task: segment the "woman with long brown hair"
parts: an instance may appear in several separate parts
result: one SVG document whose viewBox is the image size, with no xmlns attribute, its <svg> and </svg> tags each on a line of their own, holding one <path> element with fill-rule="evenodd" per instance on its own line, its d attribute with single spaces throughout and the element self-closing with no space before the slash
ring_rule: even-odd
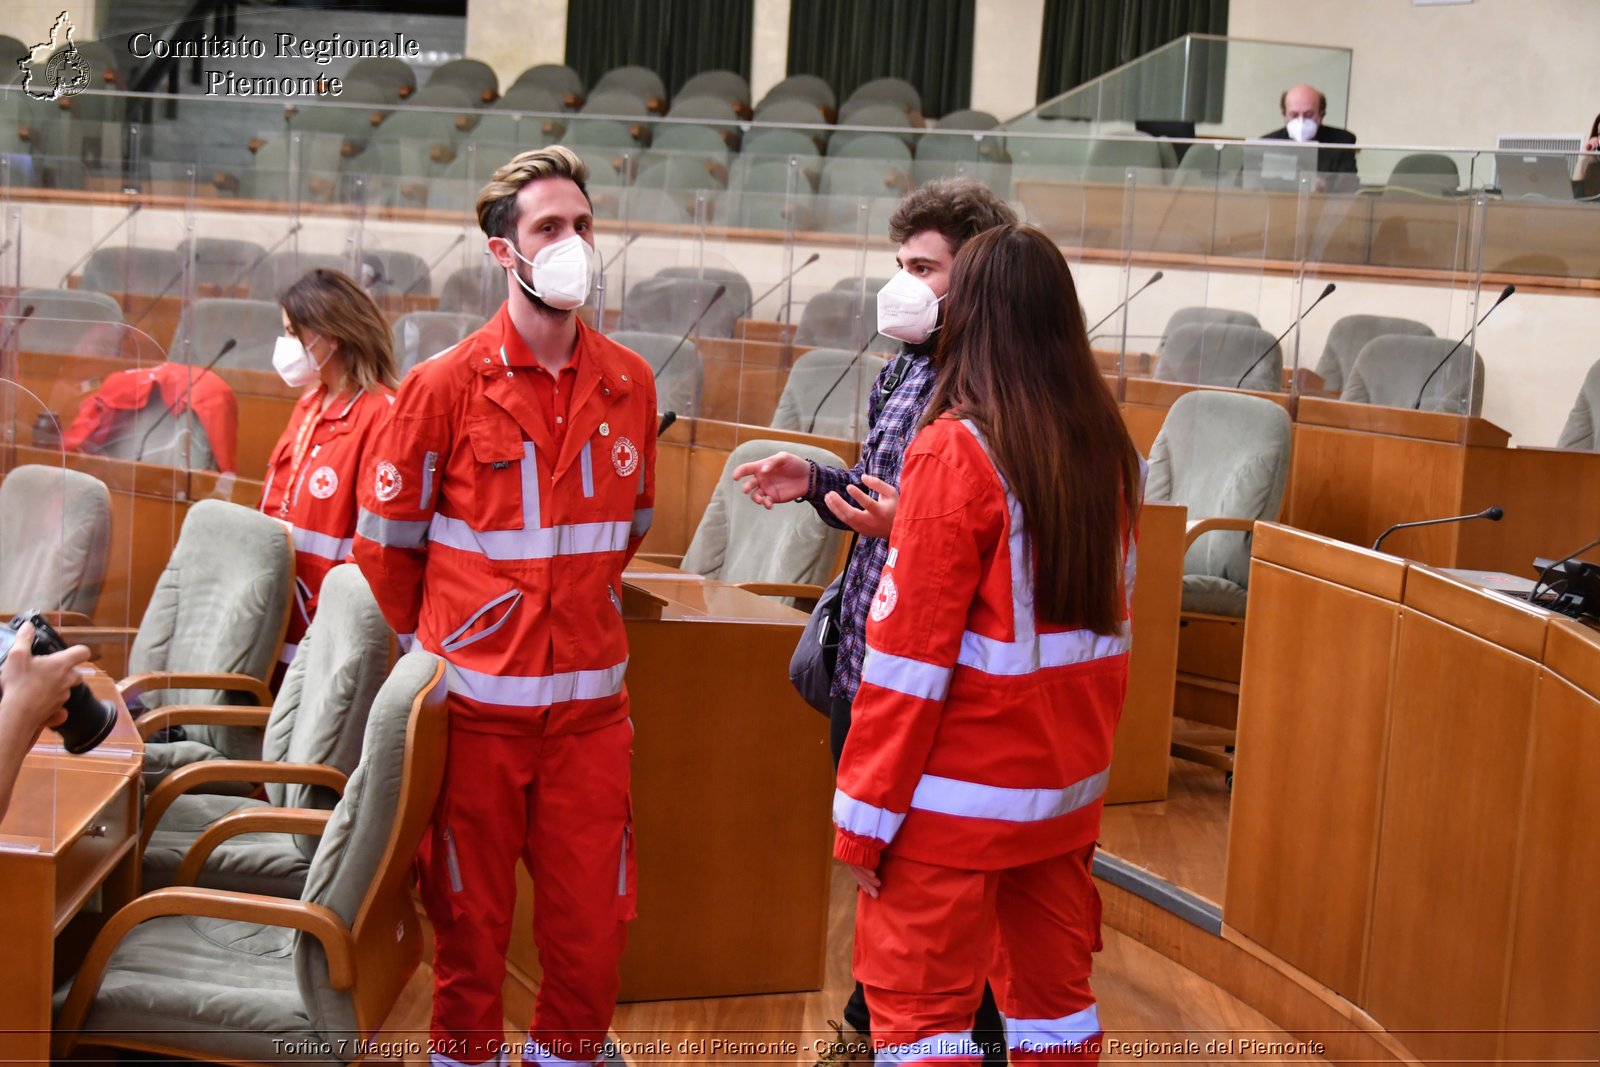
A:
<svg viewBox="0 0 1600 1067">
<path fill-rule="evenodd" d="M 295 601 L 281 659 L 290 663 L 315 612 L 321 583 L 327 572 L 350 555 L 357 519 L 357 483 L 368 442 L 391 405 L 398 380 L 389 326 L 377 305 L 352 279 L 336 270 L 318 269 L 305 274 L 280 295 L 284 329 L 273 354 L 274 367 L 290 387 L 307 387 L 269 459 L 260 510 L 289 526 L 296 551 Z"/>
<path fill-rule="evenodd" d="M 932 398 L 904 464 L 898 515 L 867 629 L 868 649 L 834 799 L 835 853 L 860 883 L 854 969 L 867 991 L 880 1063 L 979 1063 L 970 1030 L 986 977 L 993 983 L 1014 1062 L 1098 1062 L 1100 1026 L 1089 982 L 1092 952 L 1099 948 L 1099 901 L 1089 873 L 1115 730 L 1126 690 L 1134 534 L 1143 468 L 1091 353 L 1070 269 L 1050 238 L 1029 226 L 1002 226 L 971 239 L 955 260 Z"/>
</svg>

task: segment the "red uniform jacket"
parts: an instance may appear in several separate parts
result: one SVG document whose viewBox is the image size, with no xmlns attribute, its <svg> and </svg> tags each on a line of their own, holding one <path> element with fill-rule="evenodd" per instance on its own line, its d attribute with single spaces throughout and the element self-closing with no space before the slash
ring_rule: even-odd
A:
<svg viewBox="0 0 1600 1067">
<path fill-rule="evenodd" d="M 579 324 L 576 380 L 563 444 L 558 452 L 533 390 L 506 352 L 514 327 L 504 304 L 494 319 L 449 351 L 420 364 L 408 374 L 374 443 L 362 483 L 354 554 L 392 627 L 445 660 L 454 715 L 482 731 L 507 733 L 577 733 L 625 718 L 627 645 L 621 610 L 621 572 L 649 528 L 654 490 L 656 397 L 652 372 L 643 358 Z"/>
<path fill-rule="evenodd" d="M 1039 624 L 1034 607 L 1034 560 L 1025 546 L 1021 507 L 1008 492 L 974 427 L 953 418 L 941 418 L 919 433 L 907 453 L 890 550 L 868 619 L 866 656 L 834 799 L 835 855 L 842 861 L 875 868 L 884 847 L 917 861 L 976 870 L 995 870 L 1029 863 L 1091 843 L 1098 832 L 1114 734 L 1125 696 L 1131 630 L 1127 616 L 1116 635 Z M 1135 562 L 1132 539 L 1125 536 L 1124 606 L 1131 592 Z"/>
<path fill-rule="evenodd" d="M 327 572 L 350 556 L 356 525 L 357 508 L 356 491 L 368 445 L 393 401 L 393 391 L 381 384 L 373 390 L 337 396 L 325 410 L 321 409 L 326 387 L 319 386 L 301 397 L 268 462 L 260 511 L 289 525 L 296 552 L 295 601 L 281 658 L 290 663 L 314 614 L 321 584 Z M 295 448 L 308 419 L 314 420 L 307 431 L 303 458 L 295 469 Z"/>
<path fill-rule="evenodd" d="M 66 450 L 94 453 L 116 429 L 124 413 L 141 411 L 150 401 L 152 391 L 159 388 L 164 404 L 175 416 L 192 409 L 206 434 L 221 473 L 236 471 L 238 414 L 237 401 L 230 387 L 215 373 L 167 361 L 153 367 L 124 370 L 107 376 L 97 391 L 86 399 L 61 441 Z"/>
</svg>

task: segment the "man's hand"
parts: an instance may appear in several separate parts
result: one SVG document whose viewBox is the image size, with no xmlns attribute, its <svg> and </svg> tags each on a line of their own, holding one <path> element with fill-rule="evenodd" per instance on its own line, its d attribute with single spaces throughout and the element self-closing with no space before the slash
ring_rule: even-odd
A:
<svg viewBox="0 0 1600 1067">
<path fill-rule="evenodd" d="M 806 492 L 810 477 L 810 465 L 806 460 L 786 452 L 780 452 L 764 460 L 742 464 L 732 472 L 732 478 L 741 481 L 743 491 L 754 501 L 770 510 L 774 505 L 799 499 Z"/>
<path fill-rule="evenodd" d="M 878 897 L 881 886 L 881 880 L 875 870 L 853 864 L 845 864 L 860 889 L 869 896 L 874 898 Z"/>
<path fill-rule="evenodd" d="M 35 657 L 32 653 L 34 627 L 26 622 L 18 632 L 15 644 L 0 670 L 0 729 L 23 732 L 29 739 L 36 738 L 42 728 L 62 723 L 66 718 L 65 704 L 72 686 L 80 680 L 77 667 L 90 659 L 90 651 L 86 646 L 78 645 L 47 656 Z"/>
<path fill-rule="evenodd" d="M 852 483 L 846 490 L 859 506 L 851 506 L 837 492 L 830 492 L 824 499 L 831 512 L 841 521 L 864 537 L 888 538 L 893 524 L 898 502 L 898 490 L 881 479 L 866 474 L 862 479 L 867 488 L 879 494 L 876 500 Z"/>
</svg>

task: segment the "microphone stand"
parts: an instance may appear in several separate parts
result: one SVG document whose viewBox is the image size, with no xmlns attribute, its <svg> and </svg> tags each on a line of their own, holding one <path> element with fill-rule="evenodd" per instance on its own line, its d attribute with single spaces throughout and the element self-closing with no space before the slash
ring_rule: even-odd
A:
<svg viewBox="0 0 1600 1067">
<path fill-rule="evenodd" d="M 1372 550 L 1378 551 L 1382 543 L 1389 535 L 1399 530 L 1482 519 L 1497 522 L 1503 518 L 1505 512 L 1498 506 L 1491 506 L 1478 513 L 1412 522 L 1395 524 L 1383 531 L 1373 543 Z"/>
<path fill-rule="evenodd" d="M 818 402 L 814 409 L 806 433 L 815 433 L 815 423 L 820 413 L 820 409 L 838 386 L 851 371 L 871 343 L 874 337 L 878 336 L 878 331 L 874 330 L 847 363 L 844 369 L 834 381 Z"/>
</svg>

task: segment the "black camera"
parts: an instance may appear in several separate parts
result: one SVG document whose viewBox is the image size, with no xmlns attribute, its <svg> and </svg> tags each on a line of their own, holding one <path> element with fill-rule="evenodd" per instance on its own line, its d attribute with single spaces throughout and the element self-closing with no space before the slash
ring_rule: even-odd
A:
<svg viewBox="0 0 1600 1067">
<path fill-rule="evenodd" d="M 61 737 L 64 748 L 70 753 L 81 754 L 98 746 L 110 733 L 117 721 L 113 706 L 94 697 L 85 683 L 80 681 L 71 688 L 66 704 L 67 720 L 54 728 Z M 9 655 L 22 625 L 30 621 L 34 628 L 32 655 L 41 656 L 63 651 L 68 647 L 59 635 L 38 612 L 23 612 L 0 628 L 0 662 Z"/>
</svg>

